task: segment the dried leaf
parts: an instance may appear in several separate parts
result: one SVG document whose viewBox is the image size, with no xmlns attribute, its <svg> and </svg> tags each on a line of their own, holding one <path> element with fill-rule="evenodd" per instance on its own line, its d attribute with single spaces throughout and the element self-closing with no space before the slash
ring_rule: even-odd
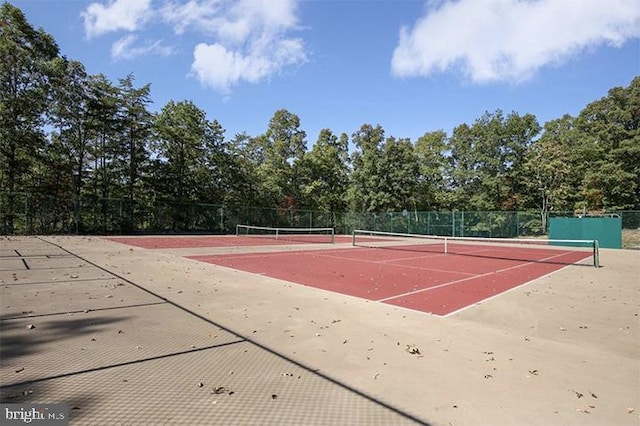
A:
<svg viewBox="0 0 640 426">
<path fill-rule="evenodd" d="M 419 349 L 414 345 L 406 345 L 406 351 L 410 354 L 415 354 L 420 355 L 421 353 Z"/>
<path fill-rule="evenodd" d="M 581 393 L 577 391 L 571 389 L 568 391 L 574 392 L 572 393 L 576 393 L 575 394 L 578 399 L 583 397 L 584 395 Z"/>
</svg>

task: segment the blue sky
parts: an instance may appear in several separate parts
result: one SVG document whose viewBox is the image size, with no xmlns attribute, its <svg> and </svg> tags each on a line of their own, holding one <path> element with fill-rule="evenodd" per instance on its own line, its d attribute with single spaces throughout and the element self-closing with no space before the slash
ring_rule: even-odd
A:
<svg viewBox="0 0 640 426">
<path fill-rule="evenodd" d="M 22 9 L 30 23 L 54 35 L 64 56 L 83 62 L 91 74 L 103 73 L 113 81 L 133 72 L 138 86 L 150 83 L 154 111 L 170 100 L 190 100 L 225 127 L 228 139 L 242 130 L 254 136 L 264 132 L 273 113 L 282 107 L 299 116 L 310 148 L 322 128 L 351 135 L 363 124 L 381 124 L 387 136 L 416 138 L 429 131 L 444 130 L 449 134 L 456 125 L 472 123 L 486 111 L 533 113 L 541 124 L 565 114 L 577 115 L 588 103 L 603 97 L 612 86 L 627 86 L 640 72 L 640 1 L 634 0 L 273 0 L 16 0 L 9 2 Z"/>
</svg>

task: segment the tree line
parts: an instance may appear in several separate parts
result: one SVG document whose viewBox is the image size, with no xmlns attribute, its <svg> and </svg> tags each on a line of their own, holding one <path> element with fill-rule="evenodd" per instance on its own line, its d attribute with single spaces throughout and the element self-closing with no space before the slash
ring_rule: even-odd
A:
<svg viewBox="0 0 640 426">
<path fill-rule="evenodd" d="M 158 111 L 152 112 L 151 84 L 137 85 L 133 73 L 111 82 L 104 74 L 89 75 L 81 62 L 64 57 L 52 35 L 31 25 L 20 9 L 5 2 L 0 8 L 0 209 L 3 213 L 4 229 L 11 233 L 20 192 L 75 201 L 70 210 L 89 197 L 105 199 L 155 200 L 342 212 L 371 212 L 441 210 L 538 210 L 543 213 L 552 211 L 640 209 L 640 77 L 635 77 L 627 87 L 613 87 L 606 96 L 589 104 L 576 116 L 565 115 L 541 125 L 533 114 L 487 112 L 470 124 L 460 124 L 449 134 L 442 130 L 428 131 L 416 140 L 387 135 L 381 125 L 364 124 L 350 135 L 323 128 L 315 140 L 310 140 L 296 114 L 285 109 L 276 110 L 263 134 L 253 135 L 242 132 L 228 137 L 222 125 L 189 100 L 170 101 Z"/>
</svg>

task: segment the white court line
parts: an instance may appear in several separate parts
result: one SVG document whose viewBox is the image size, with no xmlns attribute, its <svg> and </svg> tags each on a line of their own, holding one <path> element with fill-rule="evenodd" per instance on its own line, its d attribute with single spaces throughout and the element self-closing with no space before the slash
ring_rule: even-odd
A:
<svg viewBox="0 0 640 426">
<path fill-rule="evenodd" d="M 294 251 L 290 252 L 286 251 L 280 251 L 276 252 L 268 252 L 246 253 L 224 253 L 216 254 L 188 255 L 184 257 L 194 260 L 203 261 L 203 260 L 199 258 L 214 258 L 237 259 L 242 259 L 261 258 L 267 255 L 291 255 L 299 252 Z"/>
<path fill-rule="evenodd" d="M 535 261 L 525 263 L 498 270 L 485 273 L 445 283 L 435 286 L 413 291 L 382 299 L 375 300 L 378 302 L 384 302 L 395 299 L 428 291 L 456 284 L 462 282 L 477 278 L 491 275 L 507 271 L 516 269 L 536 263 L 541 262 L 547 261 L 554 258 L 566 255 L 569 252 L 564 252 L 560 254 Z"/>
</svg>

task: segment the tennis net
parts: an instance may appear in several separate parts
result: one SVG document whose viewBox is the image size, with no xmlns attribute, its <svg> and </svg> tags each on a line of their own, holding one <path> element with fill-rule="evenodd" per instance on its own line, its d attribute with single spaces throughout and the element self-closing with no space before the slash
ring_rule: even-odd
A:
<svg viewBox="0 0 640 426">
<path fill-rule="evenodd" d="M 431 253 L 452 254 L 468 256 L 497 258 L 522 261 L 548 263 L 572 264 L 591 256 L 595 268 L 600 268 L 598 240 L 525 239 L 488 238 L 472 237 L 456 237 L 360 230 L 354 230 L 352 236 L 352 246 L 384 248 L 398 250 L 405 250 Z"/>
<path fill-rule="evenodd" d="M 277 240 L 306 243 L 334 243 L 334 228 L 288 228 L 270 227 L 246 225 L 236 225 L 236 235 L 246 237 L 267 238 Z"/>
</svg>

